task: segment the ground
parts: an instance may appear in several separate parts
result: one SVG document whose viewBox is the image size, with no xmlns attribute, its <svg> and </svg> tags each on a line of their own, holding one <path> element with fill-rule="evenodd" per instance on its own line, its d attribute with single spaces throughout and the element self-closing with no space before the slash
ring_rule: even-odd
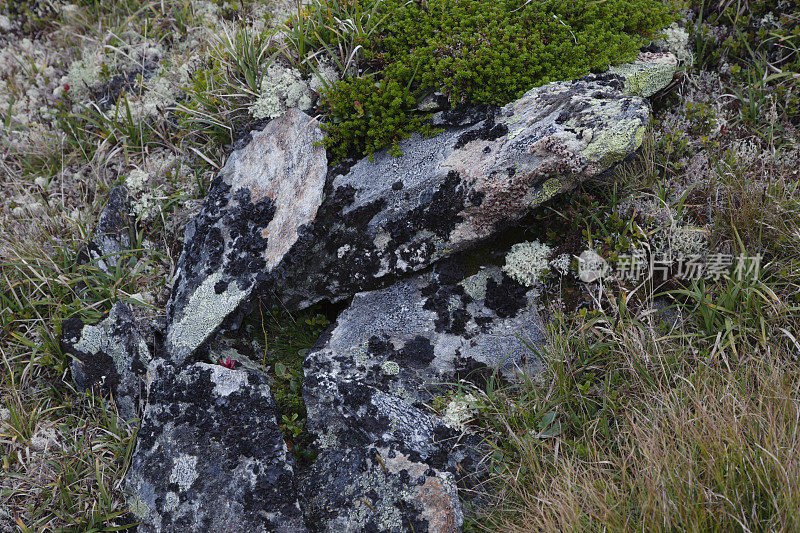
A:
<svg viewBox="0 0 800 533">
<path fill-rule="evenodd" d="M 800 409 L 798 402 L 800 338 L 800 205 L 798 191 L 800 100 L 800 21 L 795 0 L 760 0 L 743 3 L 692 0 L 675 5 L 677 23 L 663 35 L 671 44 L 688 44 L 681 73 L 667 91 L 652 96 L 654 118 L 635 159 L 621 163 L 611 175 L 553 199 L 496 246 L 538 242 L 551 250 L 550 267 L 526 278 L 541 291 L 543 314 L 548 317 L 547 370 L 541 379 L 513 387 L 495 386 L 466 391 L 463 398 L 442 398 L 442 411 L 455 400 L 471 413 L 473 429 L 492 443 L 492 504 L 471 510 L 468 528 L 481 531 L 598 530 L 794 531 L 800 528 Z M 184 223 L 195 215 L 212 179 L 233 147 L 245 141 L 248 130 L 292 105 L 314 109 L 318 91 L 356 70 L 346 54 L 312 70 L 275 52 L 322 44 L 298 39 L 306 25 L 292 25 L 293 32 L 273 34 L 296 10 L 295 2 L 124 1 L 30 2 L 0 0 L 0 353 L 4 370 L 0 379 L 0 531 L 100 531 L 124 524 L 123 476 L 129 464 L 138 420 L 122 420 L 103 398 L 75 390 L 58 338 L 67 318 L 98 319 L 118 300 L 128 301 L 142 320 L 159 320 L 182 243 Z M 266 337 L 263 361 L 278 382 L 286 440 L 303 445 L 303 406 L 296 403 L 300 356 L 327 322 L 317 312 L 291 317 L 263 308 L 245 324 Z M 612 278 L 588 284 L 577 281 L 577 260 L 565 267 L 564 257 L 595 249 L 619 275 L 631 255 L 667 247 L 684 252 L 754 257 L 739 274 L 681 280 L 676 268 L 663 284 Z M 122 253 L 111 273 L 75 262 L 114 184 L 128 185 L 137 222 L 130 252 Z M 327 39 L 350 37 L 351 53 L 363 37 L 339 27 Z M 370 12 L 350 11 L 351 20 L 367 21 Z M 357 123 L 364 105 L 346 111 Z"/>
</svg>

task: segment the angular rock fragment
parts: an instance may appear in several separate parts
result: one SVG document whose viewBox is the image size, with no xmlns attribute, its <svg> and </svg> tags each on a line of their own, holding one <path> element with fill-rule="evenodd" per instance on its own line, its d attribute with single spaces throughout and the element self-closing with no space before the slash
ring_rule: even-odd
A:
<svg viewBox="0 0 800 533">
<path fill-rule="evenodd" d="M 536 372 L 540 364 L 531 347 L 542 343 L 542 324 L 533 304 L 534 294 L 492 266 L 466 278 L 449 260 L 430 273 L 403 280 L 383 290 L 357 294 L 333 327 L 306 358 L 303 394 L 308 414 L 307 427 L 316 438 L 319 457 L 302 478 L 301 491 L 307 523 L 320 531 L 458 531 L 463 516 L 457 494 L 457 484 L 478 476 L 480 455 L 477 439 L 460 426 L 431 413 L 429 406 L 463 378 L 483 385 L 495 370 L 512 380 L 521 372 Z"/>
<path fill-rule="evenodd" d="M 148 402 L 126 482 L 131 512 L 140 523 L 138 532 L 185 531 L 301 532 L 306 530 L 296 496 L 291 457 L 276 421 L 276 407 L 265 377 L 259 374 L 202 363 L 194 363 L 178 371 L 163 361 L 156 361 L 148 371 L 149 379 Z"/>
<path fill-rule="evenodd" d="M 327 164 L 324 148 L 313 145 L 323 137 L 320 129 L 311 117 L 298 110 L 290 110 L 283 116 L 270 122 L 263 131 L 255 133 L 252 140 L 244 149 L 234 152 L 221 172 L 215 179 L 198 217 L 187 225 L 183 252 L 179 260 L 171 298 L 167 311 L 169 320 L 165 349 L 175 364 L 179 364 L 198 348 L 251 293 L 257 276 L 268 273 L 277 266 L 302 233 L 305 225 L 313 221 L 322 200 Z"/>
<path fill-rule="evenodd" d="M 348 169 L 333 169 L 328 178 L 330 191 L 314 219 L 270 278 L 268 287 L 290 309 L 302 308 L 324 299 L 335 301 L 359 292 L 384 286 L 394 278 L 423 268 L 444 257 L 488 239 L 517 222 L 532 209 L 583 180 L 598 175 L 634 152 L 641 144 L 650 113 L 649 104 L 642 98 L 625 95 L 621 77 L 611 74 L 555 83 L 536 88 L 475 125 L 451 128 L 434 138 L 413 137 L 401 144 L 403 155 L 397 159 L 384 152 L 360 161 Z"/>
<path fill-rule="evenodd" d="M 101 213 L 93 237 L 81 251 L 78 257 L 78 262 L 82 264 L 92 264 L 107 274 L 111 274 L 116 268 L 123 252 L 130 250 L 130 223 L 129 218 L 130 204 L 127 187 L 119 186 L 111 190 L 108 202 Z"/>
<path fill-rule="evenodd" d="M 86 325 L 78 318 L 67 319 L 62 323 L 61 350 L 73 358 L 70 364 L 73 380 L 77 387 L 83 389 L 93 388 L 111 393 L 120 415 L 126 419 L 138 417 L 140 413 L 139 405 L 144 383 L 142 376 L 150 360 L 150 352 L 144 335 L 127 305 L 118 301 L 112 308 L 107 317 L 94 325 Z"/>
<path fill-rule="evenodd" d="M 641 52 L 635 61 L 611 67 L 608 72 L 621 76 L 624 80 L 626 94 L 645 97 L 650 97 L 668 85 L 672 80 L 678 69 L 678 58 L 671 53 L 661 52 Z"/>
</svg>

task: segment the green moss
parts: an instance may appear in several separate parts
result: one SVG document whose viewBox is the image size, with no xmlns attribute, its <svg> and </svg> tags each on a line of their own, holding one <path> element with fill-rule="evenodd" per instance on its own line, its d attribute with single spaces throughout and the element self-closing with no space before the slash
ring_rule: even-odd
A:
<svg viewBox="0 0 800 533">
<path fill-rule="evenodd" d="M 326 144 L 335 158 L 365 154 L 390 147 L 398 154 L 397 143 L 417 130 L 426 133 L 424 115 L 416 111 L 417 103 L 425 96 L 436 91 L 444 93 L 451 105 L 483 103 L 501 105 L 514 100 L 533 87 L 553 81 L 575 78 L 594 70 L 603 70 L 611 64 L 634 58 L 639 48 L 673 19 L 663 2 L 651 0 L 559 1 L 527 2 L 519 0 L 492 2 L 477 0 L 430 0 L 418 2 L 364 0 L 359 9 L 382 21 L 372 32 L 351 43 L 362 47 L 357 71 L 361 75 L 341 80 L 325 92 L 321 107 L 328 116 Z M 302 20 L 293 22 L 295 28 L 314 22 L 317 27 L 336 27 L 335 17 L 343 9 L 341 0 L 324 0 L 309 7 Z M 332 50 L 342 36 L 317 32 L 317 40 L 302 42 L 312 50 Z M 356 7 L 359 0 L 347 0 L 347 6 Z"/>
</svg>

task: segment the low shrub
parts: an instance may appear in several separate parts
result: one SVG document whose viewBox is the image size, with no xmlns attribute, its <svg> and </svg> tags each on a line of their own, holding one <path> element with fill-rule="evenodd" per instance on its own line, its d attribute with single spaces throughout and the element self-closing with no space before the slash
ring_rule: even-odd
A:
<svg viewBox="0 0 800 533">
<path fill-rule="evenodd" d="M 325 0 L 315 3 L 289 24 L 297 55 L 328 55 L 347 66 L 351 75 L 327 88 L 321 101 L 321 110 L 328 116 L 326 144 L 335 158 L 371 153 L 392 146 L 398 154 L 397 143 L 414 132 L 425 132 L 425 115 L 416 110 L 421 99 L 435 92 L 442 93 L 453 107 L 463 104 L 506 104 L 533 87 L 553 81 L 574 78 L 635 57 L 637 51 L 673 19 L 672 11 L 663 2 L 650 0 L 560 1 L 504 0 L 496 3 L 477 0 Z M 350 50 L 348 57 L 336 57 L 336 50 Z"/>
</svg>

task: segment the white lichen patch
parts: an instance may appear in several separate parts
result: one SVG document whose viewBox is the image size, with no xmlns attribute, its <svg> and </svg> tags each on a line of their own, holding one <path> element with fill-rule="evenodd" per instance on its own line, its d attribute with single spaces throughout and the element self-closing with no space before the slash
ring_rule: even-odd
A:
<svg viewBox="0 0 800 533">
<path fill-rule="evenodd" d="M 457 397 L 451 400 L 448 404 L 441 420 L 450 427 L 458 428 L 462 426 L 471 419 L 476 410 L 477 400 L 471 393 L 466 395 Z"/>
<path fill-rule="evenodd" d="M 510 277 L 521 284 L 530 287 L 534 287 L 541 279 L 549 265 L 549 258 L 552 253 L 552 249 L 547 245 L 536 240 L 532 241 L 519 243 L 514 245 L 506 256 L 506 263 L 503 269 Z"/>
<path fill-rule="evenodd" d="M 689 46 L 689 34 L 687 30 L 679 26 L 678 22 L 674 22 L 667 28 L 663 31 L 664 37 L 656 42 L 671 53 L 676 56 L 677 60 L 682 63 L 687 63 L 691 62 L 692 56 Z"/>
<path fill-rule="evenodd" d="M 75 345 L 76 350 L 89 354 L 95 355 L 99 353 L 105 343 L 105 333 L 103 328 L 99 325 L 86 325 L 82 328 L 80 340 Z"/>
<path fill-rule="evenodd" d="M 670 245 L 670 249 L 675 257 L 689 257 L 703 255 L 707 250 L 707 241 L 709 234 L 708 230 L 703 228 L 683 226 L 677 227 L 671 232 Z"/>
<path fill-rule="evenodd" d="M 325 64 L 319 65 L 317 70 L 311 78 L 307 80 L 303 77 L 299 70 L 282 65 L 278 63 L 274 63 L 269 66 L 261 83 L 260 94 L 249 110 L 252 116 L 257 119 L 274 118 L 279 116 L 289 108 L 298 108 L 307 112 L 313 105 L 316 94 L 326 86 L 331 84 L 338 80 L 338 74 L 334 68 Z"/>
<path fill-rule="evenodd" d="M 252 116 L 257 119 L 272 118 L 278 117 L 288 108 L 295 107 L 305 111 L 309 110 L 313 103 L 313 92 L 298 70 L 285 67 L 279 64 L 273 64 L 267 69 L 267 73 L 261 84 L 261 94 L 249 109 Z"/>
<path fill-rule="evenodd" d="M 565 276 L 570 272 L 571 258 L 569 254 L 563 253 L 565 254 L 561 254 L 551 261 L 550 264 L 557 273 L 562 276 Z"/>
<path fill-rule="evenodd" d="M 169 479 L 170 483 L 177 483 L 182 492 L 188 490 L 199 475 L 196 468 L 198 457 L 182 454 L 174 459 Z"/>
<path fill-rule="evenodd" d="M 388 375 L 399 375 L 400 367 L 398 363 L 393 361 L 385 361 L 382 365 L 382 371 Z"/>
<path fill-rule="evenodd" d="M 214 392 L 220 396 L 226 397 L 232 393 L 242 389 L 248 385 L 247 373 L 245 371 L 229 369 L 219 365 L 209 365 L 211 372 L 210 380 L 215 384 Z"/>
</svg>

